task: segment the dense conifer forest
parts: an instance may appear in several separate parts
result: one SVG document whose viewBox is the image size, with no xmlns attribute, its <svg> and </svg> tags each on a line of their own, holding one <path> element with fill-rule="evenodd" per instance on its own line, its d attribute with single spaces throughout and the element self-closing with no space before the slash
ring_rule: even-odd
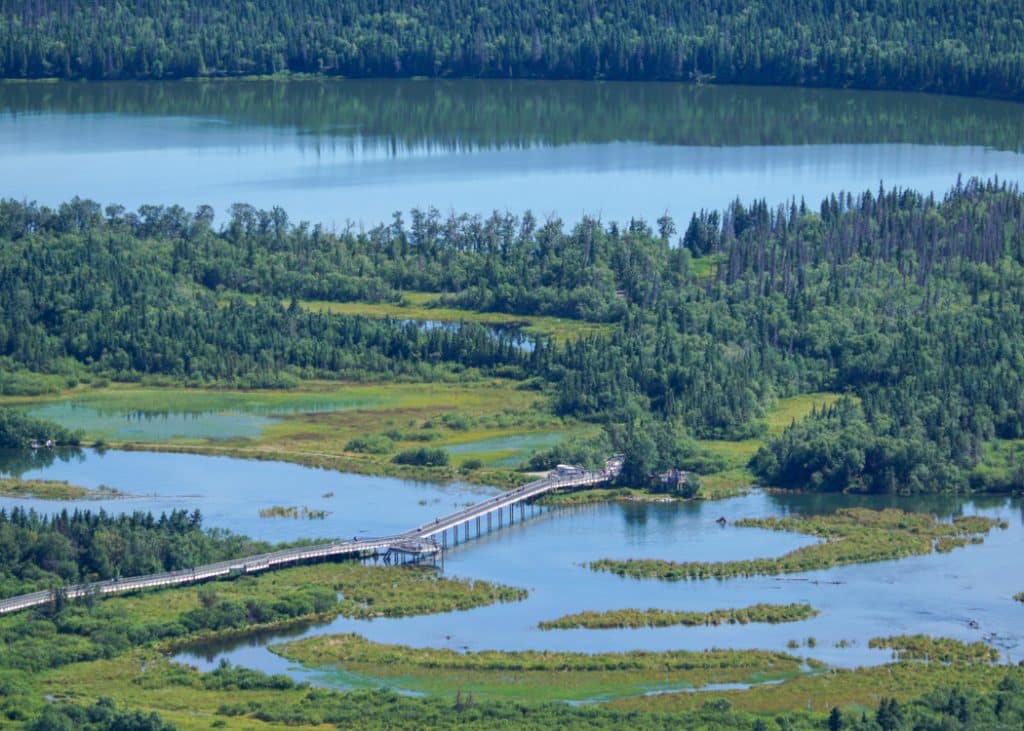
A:
<svg viewBox="0 0 1024 731">
<path fill-rule="evenodd" d="M 3 0 L 0 4 L 0 76 L 10 78 L 44 77 L 110 79 L 228 76 L 298 72 L 362 77 L 463 76 L 534 78 L 708 80 L 718 82 L 916 90 L 1021 99 L 1024 91 L 1024 28 L 1018 3 L 884 0 L 793 0 L 789 2 L 682 0 L 553 3 L 547 0 L 422 3 L 392 0 L 351 0 L 341 3 L 324 0 L 202 0 L 117 2 L 113 0 Z"/>
<path fill-rule="evenodd" d="M 0 596 L 9 596 L 81 581 L 143 575 L 186 568 L 268 550 L 269 544 L 256 542 L 221 531 L 202 530 L 202 517 L 198 511 L 175 511 L 155 517 L 149 513 L 111 515 L 101 511 L 65 511 L 49 516 L 16 507 L 9 512 L 0 510 Z"/>
<path fill-rule="evenodd" d="M 769 484 L 867 492 L 1011 491 L 1024 485 L 1024 467 L 1014 441 L 1024 437 L 1024 314 L 1024 195 L 1002 182 L 959 182 L 942 200 L 905 190 L 833 195 L 815 208 L 796 202 L 774 209 L 760 202 L 695 215 L 678 233 L 674 221 L 613 223 L 585 220 L 568 230 L 560 221 L 496 214 L 486 219 L 415 211 L 366 232 L 290 223 L 284 211 L 235 206 L 224 226 L 214 228 L 212 211 L 145 206 L 135 213 L 78 199 L 53 209 L 10 201 L 0 203 L 0 355 L 7 371 L 133 380 L 159 373 L 188 384 L 291 385 L 301 378 L 472 378 L 474 373 L 516 378 L 529 387 L 550 390 L 555 412 L 605 425 L 603 446 L 628 453 L 626 480 L 639 481 L 655 470 L 681 465 L 699 469 L 703 458 L 694 438 L 742 439 L 763 434 L 765 413 L 779 397 L 814 391 L 844 392 L 848 397 L 785 431 L 756 456 L 752 467 Z M 510 335 L 470 323 L 446 328 L 309 311 L 302 300 L 398 301 L 411 289 L 443 293 L 445 303 L 473 310 L 555 315 L 607 324 L 607 332 L 561 343 L 542 339 L 532 351 L 520 349 Z"/>
</svg>

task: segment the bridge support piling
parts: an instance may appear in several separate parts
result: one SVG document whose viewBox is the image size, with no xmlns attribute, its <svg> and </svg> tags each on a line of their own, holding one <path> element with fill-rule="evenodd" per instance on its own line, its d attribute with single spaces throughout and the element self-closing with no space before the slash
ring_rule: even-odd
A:
<svg viewBox="0 0 1024 731">
<path fill-rule="evenodd" d="M 481 521 L 480 516 L 476 516 L 476 533 L 478 538 L 480 537 L 481 533 Z"/>
<path fill-rule="evenodd" d="M 492 513 L 488 511 L 487 516 L 487 529 L 489 533 L 492 529 Z"/>
</svg>

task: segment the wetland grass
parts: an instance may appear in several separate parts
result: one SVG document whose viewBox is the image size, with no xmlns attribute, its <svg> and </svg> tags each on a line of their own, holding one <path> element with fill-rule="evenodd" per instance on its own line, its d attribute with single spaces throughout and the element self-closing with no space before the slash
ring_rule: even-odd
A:
<svg viewBox="0 0 1024 731">
<path fill-rule="evenodd" d="M 538 651 L 505 652 L 497 651 L 459 652 L 447 649 L 421 648 L 375 643 L 355 634 L 316 637 L 270 646 L 272 652 L 311 667 L 335 668 L 365 676 L 396 679 L 407 689 L 435 693 L 450 693 L 460 689 L 488 698 L 504 698 L 540 701 L 619 697 L 654 689 L 698 688 L 717 683 L 746 683 L 789 678 L 806 671 L 803 659 L 777 652 L 727 650 L 603 653 L 542 652 Z M 823 667 L 813 661 L 808 661 L 815 668 Z"/>
<path fill-rule="evenodd" d="M 816 616 L 820 613 L 809 604 L 797 603 L 778 605 L 760 603 L 752 606 L 736 609 L 719 609 L 703 612 L 673 611 L 657 609 L 624 609 L 601 612 L 583 612 L 564 616 L 556 620 L 539 622 L 538 627 L 543 630 L 568 629 L 607 629 L 682 626 L 686 627 L 731 624 L 766 623 L 773 624 L 802 621 Z"/>
<path fill-rule="evenodd" d="M 276 505 L 269 508 L 259 509 L 259 516 L 262 518 L 287 518 L 300 519 L 323 520 L 331 511 L 312 509 L 305 506 L 280 506 Z"/>
<path fill-rule="evenodd" d="M 1000 660 L 1000 651 L 982 642 L 967 643 L 947 638 L 937 638 L 921 634 L 896 636 L 881 638 L 872 638 L 869 642 L 869 647 L 891 649 L 895 660 L 913 660 L 951 664 L 995 663 Z"/>
<path fill-rule="evenodd" d="M 41 480 L 26 480 L 18 478 L 0 478 L 0 496 L 52 500 L 67 500 L 98 499 L 129 497 L 127 494 L 105 485 L 101 485 L 94 489 L 73 485 L 65 481 Z"/>
<path fill-rule="evenodd" d="M 851 507 L 828 515 L 739 520 L 736 526 L 800 533 L 823 539 L 819 543 L 797 549 L 780 557 L 721 562 L 679 562 L 645 559 L 602 559 L 589 564 L 592 569 L 638 578 L 655 578 L 672 581 L 692 579 L 715 579 L 796 573 L 852 564 L 883 561 L 947 550 L 982 541 L 982 536 L 997 526 L 1005 527 L 1005 523 L 978 516 L 961 516 L 948 523 L 939 521 L 933 515 L 889 509 L 879 511 Z"/>
</svg>

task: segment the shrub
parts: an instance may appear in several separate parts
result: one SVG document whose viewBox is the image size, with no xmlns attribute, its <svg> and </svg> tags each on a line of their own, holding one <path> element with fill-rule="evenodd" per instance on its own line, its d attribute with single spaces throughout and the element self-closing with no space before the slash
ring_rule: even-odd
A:
<svg viewBox="0 0 1024 731">
<path fill-rule="evenodd" d="M 346 451 L 363 453 L 378 454 L 384 454 L 390 452 L 393 448 L 393 442 L 387 436 L 381 435 L 371 435 L 364 437 L 357 437 L 350 440 L 345 447 Z"/>
<path fill-rule="evenodd" d="M 447 452 L 439 448 L 429 448 L 421 447 L 421 448 L 405 450 L 401 452 L 393 458 L 393 462 L 397 464 L 424 466 L 446 466 L 449 462 L 449 456 Z"/>
</svg>

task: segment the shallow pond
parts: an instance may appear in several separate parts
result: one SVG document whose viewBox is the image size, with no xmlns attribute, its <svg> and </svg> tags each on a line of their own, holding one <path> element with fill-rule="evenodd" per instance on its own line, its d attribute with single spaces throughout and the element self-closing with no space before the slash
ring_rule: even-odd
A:
<svg viewBox="0 0 1024 731">
<path fill-rule="evenodd" d="M 458 81 L 315 80 L 286 82 L 258 81 L 26 84 L 0 86 L 0 195 L 55 204 L 77 195 L 136 208 L 141 204 L 213 205 L 223 221 L 232 202 L 247 202 L 262 208 L 281 207 L 295 220 L 370 226 L 391 220 L 392 213 L 417 207 L 488 215 L 494 208 L 577 221 L 585 214 L 623 222 L 638 216 L 653 221 L 666 212 L 682 223 L 699 208 L 721 209 L 735 199 L 766 199 L 770 206 L 803 197 L 814 207 L 828 193 L 905 186 L 941 193 L 950 188 L 959 174 L 1022 179 L 1024 142 L 1018 105 L 983 100 L 898 93 L 738 87 L 700 87 L 669 83 Z"/>
<path fill-rule="evenodd" d="M 120 393 L 89 395 L 19 407 L 33 416 L 51 421 L 72 430 L 81 430 L 90 437 L 110 440 L 144 442 L 161 442 L 176 439 L 225 439 L 258 437 L 266 427 L 277 422 L 281 416 L 302 413 L 315 413 L 368 407 L 379 403 L 381 399 L 359 394 L 276 394 L 261 397 L 257 392 L 237 394 L 196 391 L 192 393 L 174 392 L 170 394 L 143 392 L 130 405 Z"/>
</svg>

